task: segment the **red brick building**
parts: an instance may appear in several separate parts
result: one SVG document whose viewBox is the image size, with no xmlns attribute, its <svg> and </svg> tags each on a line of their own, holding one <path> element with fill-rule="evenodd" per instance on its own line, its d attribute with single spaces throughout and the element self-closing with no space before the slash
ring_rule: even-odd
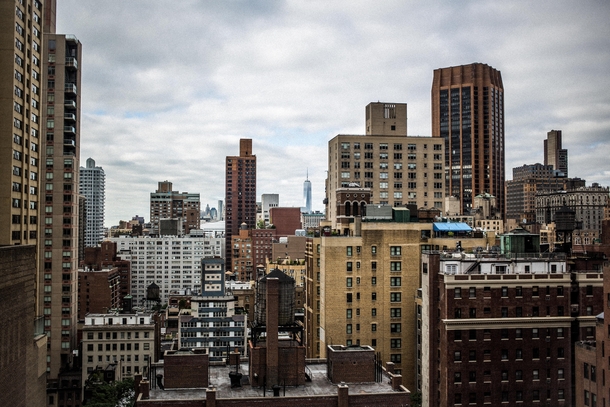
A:
<svg viewBox="0 0 610 407">
<path fill-rule="evenodd" d="M 270 223 L 276 228 L 276 237 L 295 235 L 295 231 L 302 228 L 300 208 L 282 207 L 270 208 Z"/>
</svg>

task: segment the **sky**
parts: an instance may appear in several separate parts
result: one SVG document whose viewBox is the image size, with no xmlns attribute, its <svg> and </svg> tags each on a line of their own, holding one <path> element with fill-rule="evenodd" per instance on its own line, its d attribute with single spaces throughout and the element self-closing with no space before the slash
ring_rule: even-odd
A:
<svg viewBox="0 0 610 407">
<path fill-rule="evenodd" d="M 365 105 L 376 101 L 408 104 L 408 135 L 431 136 L 431 88 L 434 69 L 480 62 L 501 70 L 505 94 L 506 177 L 511 180 L 514 167 L 543 161 L 543 140 L 551 129 L 563 130 L 563 147 L 569 149 L 569 175 L 610 186 L 610 2 L 604 0 L 576 1 L 548 0 L 474 1 L 243 1 L 57 0 L 57 33 L 75 35 L 83 45 L 81 97 L 81 166 L 90 156 L 106 173 L 106 227 L 139 215 L 149 221 L 149 198 L 159 181 L 170 180 L 175 191 L 200 193 L 202 209 L 224 199 L 224 157 L 239 154 L 239 138 L 251 138 L 257 161 L 257 194 L 279 193 L 281 206 L 303 207 L 303 182 L 308 174 L 313 187 L 313 210 L 323 210 L 328 141 L 338 134 L 364 134 Z"/>
</svg>

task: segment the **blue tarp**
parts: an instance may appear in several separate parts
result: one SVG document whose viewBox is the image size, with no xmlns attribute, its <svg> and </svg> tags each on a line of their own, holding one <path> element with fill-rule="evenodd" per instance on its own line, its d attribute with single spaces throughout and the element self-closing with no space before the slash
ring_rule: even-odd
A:
<svg viewBox="0 0 610 407">
<path fill-rule="evenodd" d="M 472 231 L 471 227 L 467 224 L 462 222 L 447 223 L 435 222 L 433 225 L 433 231 L 438 232 L 470 232 Z"/>
</svg>

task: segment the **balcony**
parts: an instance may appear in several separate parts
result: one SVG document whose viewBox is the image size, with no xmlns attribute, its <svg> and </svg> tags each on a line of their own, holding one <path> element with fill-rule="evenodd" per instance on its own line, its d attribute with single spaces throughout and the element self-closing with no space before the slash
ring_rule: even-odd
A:
<svg viewBox="0 0 610 407">
<path fill-rule="evenodd" d="M 70 57 L 66 57 L 65 60 L 65 64 L 66 68 L 77 69 L 78 69 L 78 63 L 76 59 L 77 58 Z"/>
<path fill-rule="evenodd" d="M 75 84 L 71 83 L 66 83 L 65 86 L 64 90 L 67 94 L 68 93 L 76 94 L 77 90 L 77 88 Z"/>
<path fill-rule="evenodd" d="M 75 146 L 75 140 L 68 139 L 64 139 L 64 146 L 76 147 Z"/>
<path fill-rule="evenodd" d="M 65 100 L 64 105 L 64 107 L 68 108 L 72 108 L 76 109 L 76 101 L 72 100 Z"/>
<path fill-rule="evenodd" d="M 75 114 L 71 113 L 65 113 L 64 116 L 64 120 L 75 121 L 76 121 L 76 117 Z"/>
<path fill-rule="evenodd" d="M 76 132 L 76 130 L 74 126 L 64 126 L 64 133 L 68 133 L 75 134 Z"/>
</svg>

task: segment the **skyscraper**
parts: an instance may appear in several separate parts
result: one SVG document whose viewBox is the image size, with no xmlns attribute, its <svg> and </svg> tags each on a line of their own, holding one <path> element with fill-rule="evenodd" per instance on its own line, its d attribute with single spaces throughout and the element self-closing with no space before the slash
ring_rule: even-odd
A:
<svg viewBox="0 0 610 407">
<path fill-rule="evenodd" d="M 56 34 L 54 24 L 54 2 L 45 2 L 45 21 L 51 21 L 50 25 L 44 27 L 44 52 L 42 57 L 44 78 L 42 82 L 42 111 L 45 135 L 42 139 L 41 162 L 44 166 L 44 175 L 39 176 L 44 182 L 44 189 L 41 182 L 40 222 L 41 226 L 39 256 L 40 280 L 43 287 L 42 302 L 45 326 L 49 338 L 47 368 L 49 380 L 57 380 L 59 373 L 72 365 L 72 350 L 77 349 L 78 263 L 79 221 L 79 181 L 81 74 L 80 66 L 82 51 L 81 44 L 75 36 Z"/>
<path fill-rule="evenodd" d="M 226 270 L 233 272 L 232 265 L 231 236 L 239 234 L 240 224 L 245 223 L 250 230 L 256 227 L 256 156 L 252 154 L 252 139 L 240 139 L 240 143 L 239 156 L 226 156 L 225 210 Z"/>
<path fill-rule="evenodd" d="M 311 213 L 312 209 L 311 207 L 312 205 L 312 190 L 311 183 L 308 178 L 308 171 L 307 173 L 307 177 L 303 185 L 303 192 L 304 206 L 303 211 L 306 213 Z"/>
<path fill-rule="evenodd" d="M 544 165 L 548 165 L 553 166 L 553 169 L 559 172 L 561 176 L 568 177 L 568 150 L 562 148 L 562 130 L 552 130 L 547 133 L 547 138 L 544 142 Z"/>
<path fill-rule="evenodd" d="M 45 179 L 41 172 L 40 151 L 41 144 L 40 135 L 42 112 L 41 103 L 42 73 L 43 10 L 40 1 L 1 1 L 0 6 L 0 83 L 0 224 L 0 245 L 29 244 L 36 244 L 38 236 L 39 196 L 39 176 Z"/>
<path fill-rule="evenodd" d="M 86 167 L 80 167 L 79 191 L 86 199 L 86 210 L 85 247 L 93 247 L 97 246 L 104 236 L 105 183 L 105 174 L 103 168 L 95 166 L 95 162 L 92 158 L 88 158 L 86 162 Z"/>
<path fill-rule="evenodd" d="M 474 64 L 438 69 L 434 71 L 432 90 L 432 136 L 443 138 L 445 142 L 445 188 L 448 196 L 459 197 L 463 214 L 467 214 L 473 208 L 473 200 L 476 195 L 486 192 L 496 197 L 497 204 L 496 213 L 504 214 L 504 186 L 505 172 L 504 127 L 504 93 L 501 75 L 499 71 L 485 64 L 473 63 Z"/>
</svg>

